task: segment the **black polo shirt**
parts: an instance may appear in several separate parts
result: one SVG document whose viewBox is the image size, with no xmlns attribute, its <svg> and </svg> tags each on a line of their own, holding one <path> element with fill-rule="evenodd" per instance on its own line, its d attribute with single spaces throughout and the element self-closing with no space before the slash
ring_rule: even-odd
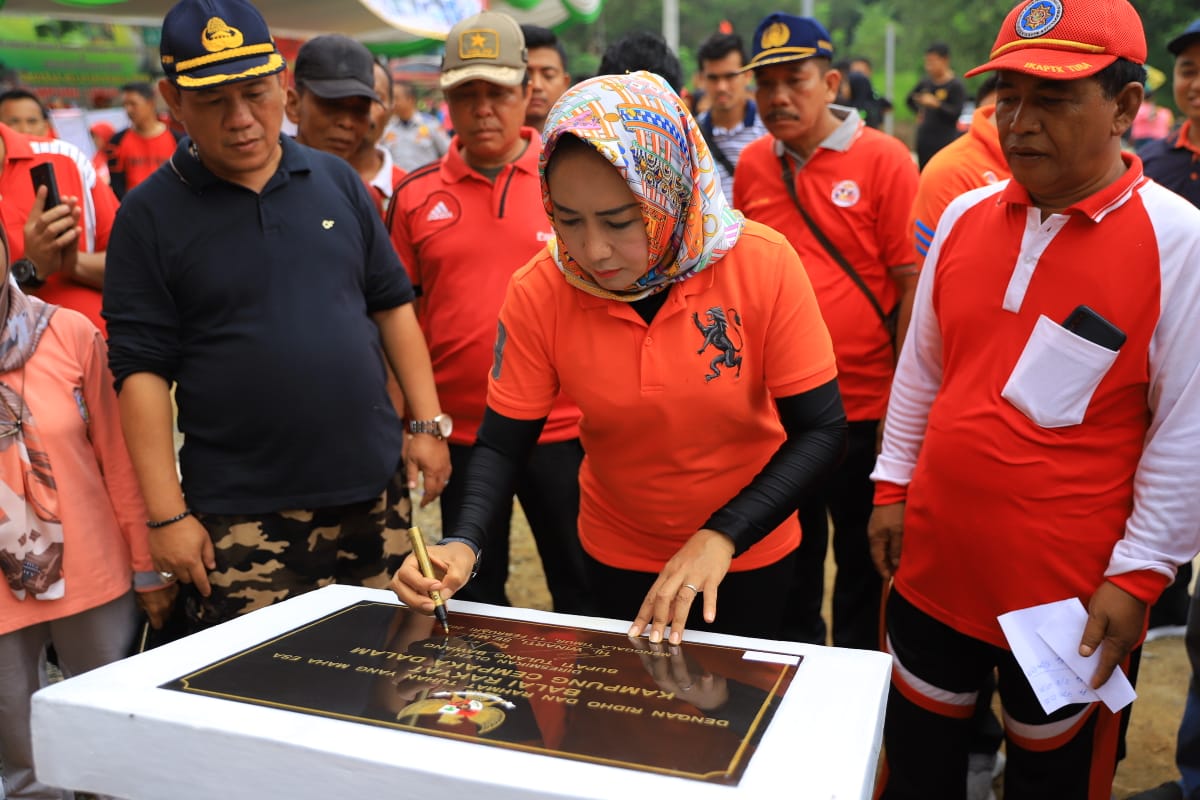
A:
<svg viewBox="0 0 1200 800">
<path fill-rule="evenodd" d="M 1180 195 L 1200 209 L 1200 155 L 1180 144 L 1181 133 L 1178 128 L 1166 138 L 1148 143 L 1137 152 L 1143 163 L 1144 174 Z"/>
<path fill-rule="evenodd" d="M 403 429 L 388 397 L 379 331 L 368 315 L 413 301 L 413 290 L 359 176 L 346 162 L 283 138 L 281 164 L 260 194 L 215 177 L 192 152 L 186 138 L 172 158 L 125 198 L 115 220 L 107 252 L 103 313 L 109 328 L 110 362 L 118 390 L 129 375 L 149 371 L 175 384 L 179 426 L 185 438 L 179 460 L 188 505 L 201 512 L 243 514 L 328 507 L 369 499 L 381 493 L 400 462 Z"/>
</svg>

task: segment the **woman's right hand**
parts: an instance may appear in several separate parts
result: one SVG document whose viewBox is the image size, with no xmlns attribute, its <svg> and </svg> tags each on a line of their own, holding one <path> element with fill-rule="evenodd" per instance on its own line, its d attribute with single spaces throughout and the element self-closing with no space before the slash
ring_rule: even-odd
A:
<svg viewBox="0 0 1200 800">
<path fill-rule="evenodd" d="M 415 556 L 410 553 L 392 578 L 390 587 L 405 605 L 428 614 L 433 614 L 434 604 L 429 595 L 431 591 L 439 591 L 443 600 L 447 600 L 467 583 L 472 574 L 476 559 L 474 551 L 463 542 L 453 542 L 446 545 L 434 545 L 426 548 L 437 578 L 426 578 L 421 572 Z"/>
</svg>

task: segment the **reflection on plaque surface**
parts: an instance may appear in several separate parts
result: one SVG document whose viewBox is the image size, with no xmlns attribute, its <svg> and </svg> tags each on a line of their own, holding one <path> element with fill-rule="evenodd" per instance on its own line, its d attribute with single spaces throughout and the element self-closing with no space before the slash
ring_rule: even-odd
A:
<svg viewBox="0 0 1200 800">
<path fill-rule="evenodd" d="M 453 636 L 435 635 L 433 619 L 391 604 L 362 601 L 165 684 L 165 688 L 461 740 L 725 784 L 737 785 L 794 674 L 800 657 L 694 643 L 671 647 L 612 633 L 457 613 L 451 615 Z"/>
</svg>

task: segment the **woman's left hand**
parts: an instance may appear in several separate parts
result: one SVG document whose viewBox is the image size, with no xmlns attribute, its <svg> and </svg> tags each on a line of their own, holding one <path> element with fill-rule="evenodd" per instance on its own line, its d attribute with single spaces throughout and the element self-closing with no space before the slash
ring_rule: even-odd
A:
<svg viewBox="0 0 1200 800">
<path fill-rule="evenodd" d="M 151 627 L 156 630 L 161 629 L 169 617 L 178 592 L 178 585 L 173 582 L 161 588 L 150 591 L 135 593 L 138 604 L 149 620 Z"/>
<path fill-rule="evenodd" d="M 654 643 L 662 641 L 665 628 L 670 625 L 670 643 L 679 644 L 693 602 L 699 594 L 703 594 L 703 618 L 711 624 L 716 619 L 718 587 L 728 570 L 733 556 L 734 544 L 726 535 L 710 529 L 702 529 L 692 536 L 667 563 L 650 589 L 628 633 L 632 637 L 641 636 L 647 624 L 651 624 L 650 641 Z"/>
</svg>

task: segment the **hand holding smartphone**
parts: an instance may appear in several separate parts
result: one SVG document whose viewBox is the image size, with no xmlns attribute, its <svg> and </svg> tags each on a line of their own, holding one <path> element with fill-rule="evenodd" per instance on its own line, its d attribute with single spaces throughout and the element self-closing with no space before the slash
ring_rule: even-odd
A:
<svg viewBox="0 0 1200 800">
<path fill-rule="evenodd" d="M 62 204 L 62 200 L 58 188 L 53 163 L 43 163 L 31 167 L 30 173 L 35 193 L 42 186 L 47 186 L 47 193 L 43 209 L 48 210 Z"/>
</svg>

